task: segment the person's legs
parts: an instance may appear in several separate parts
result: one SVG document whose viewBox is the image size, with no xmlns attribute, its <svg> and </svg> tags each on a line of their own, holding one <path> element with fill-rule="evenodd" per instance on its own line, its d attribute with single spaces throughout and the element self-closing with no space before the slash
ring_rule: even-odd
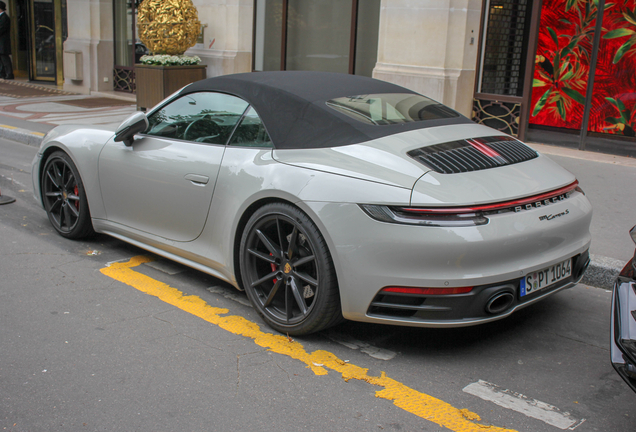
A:
<svg viewBox="0 0 636 432">
<path fill-rule="evenodd" d="M 4 78 L 6 75 L 5 68 L 3 63 L 2 58 L 4 55 L 0 54 L 0 79 L 4 79 Z"/>
<path fill-rule="evenodd" d="M 7 79 L 14 79 L 14 77 L 11 59 L 9 55 L 4 55 L 0 55 L 0 78 Z"/>
</svg>

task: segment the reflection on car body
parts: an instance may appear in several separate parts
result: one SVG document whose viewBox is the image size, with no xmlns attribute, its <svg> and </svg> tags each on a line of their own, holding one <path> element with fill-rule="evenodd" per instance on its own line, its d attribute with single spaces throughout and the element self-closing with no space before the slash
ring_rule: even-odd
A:
<svg viewBox="0 0 636 432">
<path fill-rule="evenodd" d="M 217 77 L 191 84 L 159 104 L 147 114 L 135 113 L 115 131 L 96 128 L 61 126 L 48 133 L 33 163 L 34 189 L 56 231 L 68 238 L 80 238 L 99 231 L 218 277 L 245 291 L 264 321 L 276 330 L 294 335 L 311 333 L 347 320 L 414 326 L 449 327 L 472 325 L 499 319 L 579 282 L 589 262 L 591 206 L 573 175 L 513 137 L 473 122 L 448 107 L 404 88 L 366 77 L 318 72 L 265 72 Z"/>
<path fill-rule="evenodd" d="M 615 281 L 613 289 L 611 327 L 611 361 L 615 369 L 632 390 L 636 391 L 636 251 L 634 257 L 626 264 Z M 630 232 L 631 237 L 636 245 L 636 226 Z"/>
</svg>

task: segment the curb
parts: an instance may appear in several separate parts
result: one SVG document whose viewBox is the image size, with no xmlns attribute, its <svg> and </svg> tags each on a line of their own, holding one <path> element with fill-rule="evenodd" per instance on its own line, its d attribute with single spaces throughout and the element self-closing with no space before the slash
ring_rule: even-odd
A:
<svg viewBox="0 0 636 432">
<path fill-rule="evenodd" d="M 611 258 L 590 254 L 590 264 L 580 283 L 591 286 L 608 290 L 612 290 L 615 279 L 626 264 L 625 262 Z"/>
<path fill-rule="evenodd" d="M 39 147 L 42 140 L 45 135 L 44 133 L 36 132 L 31 131 L 8 125 L 0 124 L 0 137 L 15 141 L 24 144 L 35 147 Z"/>
<path fill-rule="evenodd" d="M 590 257 L 591 262 L 585 274 L 580 283 L 591 286 L 604 289 L 611 290 L 615 279 L 625 265 L 625 262 L 610 258 L 591 254 Z M 39 147 L 42 140 L 45 135 L 44 133 L 34 132 L 24 129 L 0 124 L 0 137 L 8 139 L 35 147 Z"/>
</svg>

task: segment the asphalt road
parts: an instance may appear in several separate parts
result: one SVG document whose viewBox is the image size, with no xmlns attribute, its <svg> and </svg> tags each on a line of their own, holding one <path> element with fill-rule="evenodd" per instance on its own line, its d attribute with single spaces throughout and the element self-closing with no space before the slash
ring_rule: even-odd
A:
<svg viewBox="0 0 636 432">
<path fill-rule="evenodd" d="M 610 291 L 580 285 L 523 310 L 505 320 L 472 328 L 447 330 L 392 327 L 347 322 L 334 329 L 290 342 L 264 326 L 243 295 L 210 276 L 161 260 L 145 263 L 130 262 L 133 257 L 148 256 L 144 251 L 103 235 L 88 241 L 69 241 L 57 236 L 31 195 L 30 164 L 35 148 L 0 139 L 0 192 L 17 198 L 16 203 L 0 206 L 0 429 L 11 431 L 218 431 L 241 430 L 272 431 L 378 431 L 382 430 L 425 431 L 513 430 L 522 431 L 636 431 L 635 396 L 610 367 L 608 346 Z M 583 188 L 591 193 L 596 187 L 586 181 Z M 567 167 L 576 173 L 578 161 Z M 586 171 L 604 168 L 582 165 Z"/>
<path fill-rule="evenodd" d="M 627 262 L 634 254 L 634 245 L 629 235 L 629 231 L 636 223 L 635 205 L 636 201 L 636 166 L 617 163 L 600 162 L 592 159 L 583 159 L 567 157 L 556 155 L 547 156 L 576 175 L 582 188 L 593 205 L 594 213 L 591 229 L 593 240 L 590 253 Z M 620 160 L 626 160 L 626 158 L 616 158 Z"/>
</svg>

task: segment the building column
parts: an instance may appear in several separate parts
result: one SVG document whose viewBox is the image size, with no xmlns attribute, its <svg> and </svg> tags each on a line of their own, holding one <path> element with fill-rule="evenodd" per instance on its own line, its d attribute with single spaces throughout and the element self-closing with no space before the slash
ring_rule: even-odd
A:
<svg viewBox="0 0 636 432">
<path fill-rule="evenodd" d="M 113 39 L 113 7 L 112 0 L 67 0 L 68 37 L 64 44 L 64 51 L 82 52 L 82 80 L 72 80 L 65 77 L 64 90 L 86 94 L 98 91 L 108 91 L 113 89 L 113 70 L 114 62 Z"/>
<path fill-rule="evenodd" d="M 207 64 L 207 76 L 211 77 L 235 73 L 248 72 L 252 70 L 253 1 L 254 0 L 218 0 L 213 2 L 209 0 L 192 0 L 197 9 L 200 22 L 204 25 L 203 43 L 198 43 L 187 51 L 186 55 L 196 55 L 200 57 L 203 64 Z"/>
<path fill-rule="evenodd" d="M 470 117 L 472 109 L 481 7 L 481 0 L 382 0 L 381 7 L 378 52 L 378 61 L 373 73 L 373 77 L 394 83 L 406 87 L 445 104 Z"/>
</svg>

